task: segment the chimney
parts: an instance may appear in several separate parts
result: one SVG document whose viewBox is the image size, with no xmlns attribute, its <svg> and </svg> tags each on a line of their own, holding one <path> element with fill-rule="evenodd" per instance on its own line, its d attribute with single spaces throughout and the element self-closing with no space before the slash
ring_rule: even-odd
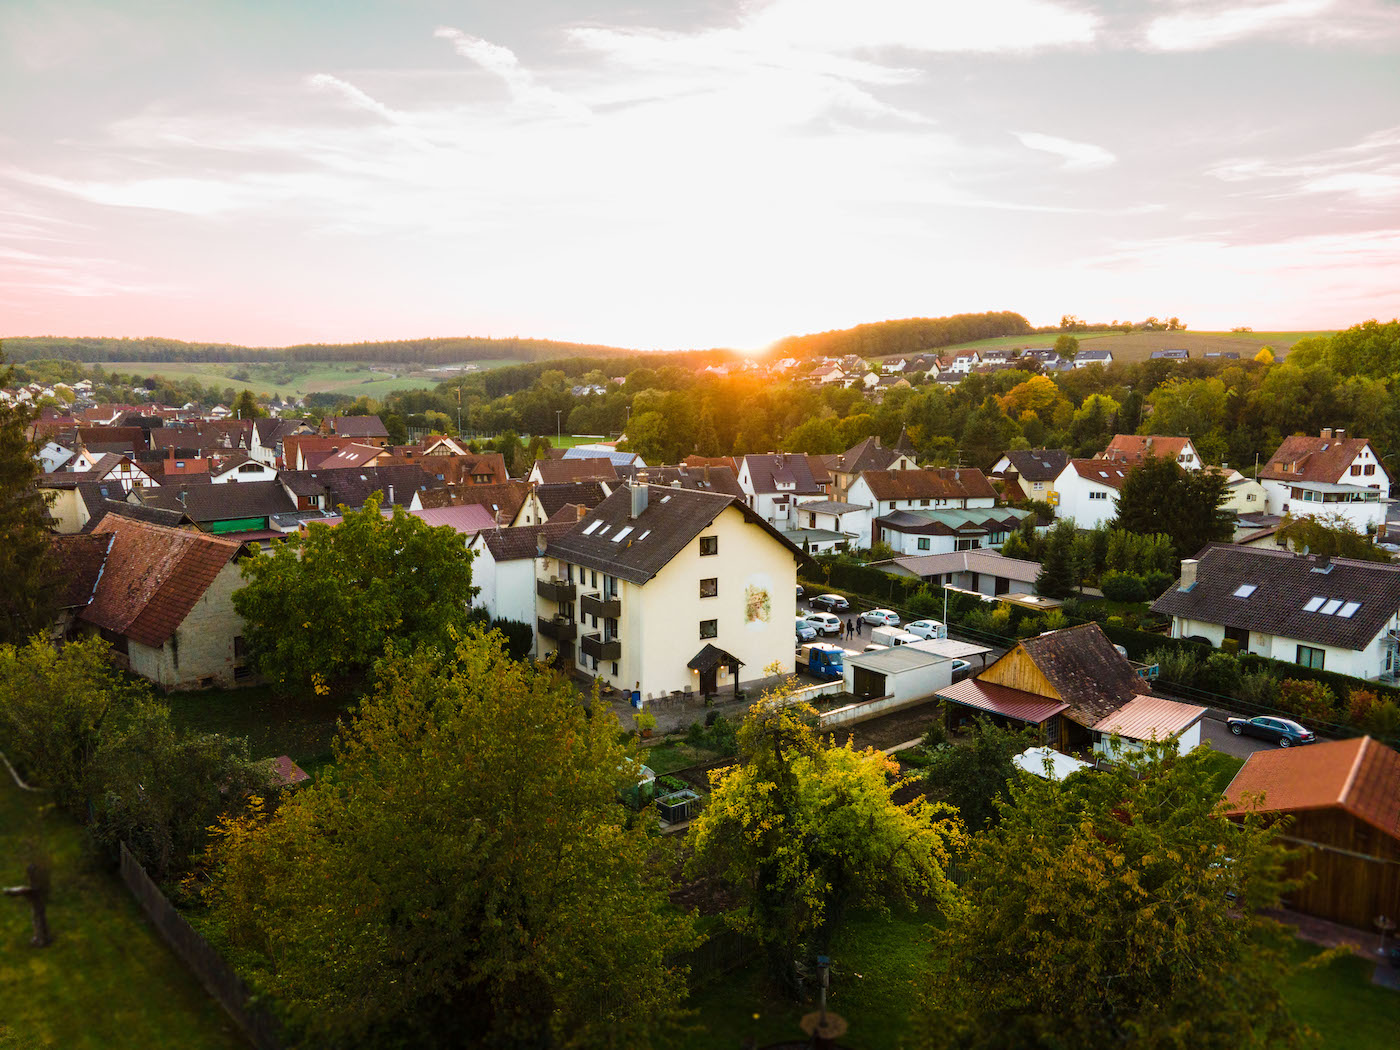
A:
<svg viewBox="0 0 1400 1050">
<path fill-rule="evenodd" d="M 1325 427 L 1321 429 L 1320 436 L 1322 439 L 1329 440 L 1333 438 L 1333 430 L 1329 427 Z"/>
<path fill-rule="evenodd" d="M 1335 437 L 1338 442 L 1345 440 L 1346 433 L 1345 429 L 1337 428 L 1335 431 Z"/>
<path fill-rule="evenodd" d="M 703 483 L 707 488 L 711 485 L 710 472 L 710 465 L 708 462 L 703 465 Z"/>
<path fill-rule="evenodd" d="M 1182 591 L 1188 591 L 1193 588 L 1197 580 L 1198 559 L 1184 559 L 1181 564 L 1181 575 L 1178 589 Z"/>
<path fill-rule="evenodd" d="M 648 486 L 643 483 L 633 483 L 630 489 L 630 517 L 635 520 L 647 509 L 649 496 Z"/>
<path fill-rule="evenodd" d="M 585 518 L 588 512 L 588 508 L 583 504 L 578 504 L 576 507 L 577 520 L 581 521 Z"/>
<path fill-rule="evenodd" d="M 394 503 L 394 488 L 391 483 L 387 488 L 387 502 L 391 507 Z"/>
<path fill-rule="evenodd" d="M 187 495 L 187 490 L 185 487 L 181 487 L 177 494 L 177 498 L 182 507 L 186 507 Z"/>
</svg>

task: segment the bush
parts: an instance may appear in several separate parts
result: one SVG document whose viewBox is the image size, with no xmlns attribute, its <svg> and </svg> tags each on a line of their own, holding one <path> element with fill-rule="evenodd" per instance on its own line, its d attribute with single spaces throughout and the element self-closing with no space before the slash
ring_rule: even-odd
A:
<svg viewBox="0 0 1400 1050">
<path fill-rule="evenodd" d="M 948 743 L 949 737 L 942 704 L 936 704 L 937 712 L 922 737 L 922 746 L 927 749 L 932 749 Z"/>
<path fill-rule="evenodd" d="M 1190 686 L 1194 684 L 1202 662 L 1193 650 L 1171 647 L 1162 647 L 1146 655 L 1144 662 L 1158 665 L 1160 677 L 1164 680 L 1185 686 Z"/>
<path fill-rule="evenodd" d="M 722 756 L 731 756 L 737 754 L 737 725 L 721 715 L 714 720 L 707 734 L 707 747 Z"/>
<path fill-rule="evenodd" d="M 1279 679 L 1268 671 L 1261 669 L 1256 671 L 1247 672 L 1242 675 L 1236 695 L 1239 699 L 1253 705 L 1263 707 L 1277 707 Z"/>
<path fill-rule="evenodd" d="M 943 599 L 941 593 L 936 596 L 928 585 L 919 588 L 906 602 L 906 607 L 908 612 L 918 617 L 941 617 L 943 613 Z"/>
<path fill-rule="evenodd" d="M 1400 737 L 1400 704 L 1391 699 L 1380 699 L 1367 712 L 1366 721 L 1360 726 L 1373 736 L 1385 740 L 1394 740 Z"/>
<path fill-rule="evenodd" d="M 648 712 L 644 711 L 640 711 L 634 716 L 634 720 L 637 730 L 644 733 L 654 730 L 657 724 L 657 720 L 655 716 Z"/>
<path fill-rule="evenodd" d="M 1195 684 L 1197 688 L 1228 696 L 1236 695 L 1242 679 L 1239 664 L 1235 657 L 1224 651 L 1211 654 L 1198 670 Z"/>
<path fill-rule="evenodd" d="M 1145 600 L 1146 596 L 1143 580 L 1136 576 L 1115 571 L 1106 573 L 1101 579 L 1100 586 L 1108 600 L 1116 602 L 1140 602 Z"/>
<path fill-rule="evenodd" d="M 1146 600 L 1151 601 L 1161 596 L 1175 581 L 1175 577 L 1169 573 L 1161 571 L 1154 571 L 1146 574 L 1143 578 L 1143 584 L 1146 594 Z"/>
<path fill-rule="evenodd" d="M 692 723 L 687 730 L 685 739 L 687 744 L 694 748 L 702 748 L 706 746 L 706 732 L 705 728 L 698 720 Z"/>
<path fill-rule="evenodd" d="M 1288 679 L 1279 683 L 1277 704 L 1280 708 L 1306 721 L 1334 723 L 1338 720 L 1335 695 L 1327 685 L 1317 681 L 1293 679 Z"/>
</svg>

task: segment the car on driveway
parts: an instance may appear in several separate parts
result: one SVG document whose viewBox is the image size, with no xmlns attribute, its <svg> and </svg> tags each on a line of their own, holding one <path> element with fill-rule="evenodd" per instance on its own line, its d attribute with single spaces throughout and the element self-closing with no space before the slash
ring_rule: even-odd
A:
<svg viewBox="0 0 1400 1050">
<path fill-rule="evenodd" d="M 802 585 L 798 584 L 796 586 L 796 598 L 800 599 L 805 596 L 805 591 Z"/>
<path fill-rule="evenodd" d="M 903 628 L 909 633 L 917 635 L 925 639 L 945 639 L 947 635 L 946 628 L 940 621 L 926 619 L 912 622 Z"/>
<path fill-rule="evenodd" d="M 814 641 L 817 637 L 817 629 L 801 617 L 796 617 L 796 638 L 799 643 Z"/>
<path fill-rule="evenodd" d="M 835 594 L 822 594 L 811 599 L 810 603 L 811 607 L 824 609 L 828 612 L 847 611 L 850 607 L 848 601 L 842 596 Z"/>
<path fill-rule="evenodd" d="M 1316 735 L 1296 722 L 1284 718 L 1272 716 L 1257 716 L 1249 719 L 1235 718 L 1227 718 L 1227 724 L 1230 732 L 1236 736 L 1248 735 L 1275 742 L 1281 747 L 1309 744 L 1316 742 Z"/>
<path fill-rule="evenodd" d="M 968 661 L 955 658 L 952 662 L 952 682 L 958 682 L 968 677 L 973 665 Z"/>
<path fill-rule="evenodd" d="M 893 627 L 900 627 L 901 620 L 897 613 L 891 610 L 878 608 L 865 611 L 860 616 L 861 620 L 868 624 Z"/>
<path fill-rule="evenodd" d="M 843 622 L 837 617 L 829 613 L 812 613 L 804 617 L 805 621 L 819 633 L 826 636 L 840 636 L 844 630 Z"/>
</svg>

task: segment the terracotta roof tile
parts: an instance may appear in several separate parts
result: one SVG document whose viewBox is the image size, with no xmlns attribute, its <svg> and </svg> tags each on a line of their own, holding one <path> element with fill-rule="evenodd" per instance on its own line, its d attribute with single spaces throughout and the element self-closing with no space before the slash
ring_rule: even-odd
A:
<svg viewBox="0 0 1400 1050">
<path fill-rule="evenodd" d="M 1326 483 L 1346 483 L 1349 479 L 1349 469 L 1354 461 L 1369 444 L 1368 439 L 1292 436 L 1284 439 L 1278 449 L 1259 473 L 1259 480 L 1302 481 Z M 1390 475 L 1384 465 L 1380 463 L 1380 469 L 1387 479 Z"/>
<path fill-rule="evenodd" d="M 996 491 L 981 470 L 974 468 L 932 469 L 881 471 L 867 471 L 861 475 L 877 500 L 890 501 L 900 499 L 941 499 L 996 498 Z"/>
</svg>

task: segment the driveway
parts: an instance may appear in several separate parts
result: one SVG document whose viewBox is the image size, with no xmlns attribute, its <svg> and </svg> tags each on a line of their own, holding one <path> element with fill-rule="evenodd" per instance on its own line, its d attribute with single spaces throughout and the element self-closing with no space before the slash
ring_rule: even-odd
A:
<svg viewBox="0 0 1400 1050">
<path fill-rule="evenodd" d="M 1229 730 L 1224 720 L 1207 715 L 1202 721 L 1202 741 L 1209 741 L 1213 749 L 1238 758 L 1244 759 L 1254 752 L 1265 750 L 1274 750 L 1277 745 L 1254 737 L 1233 735 Z"/>
</svg>

